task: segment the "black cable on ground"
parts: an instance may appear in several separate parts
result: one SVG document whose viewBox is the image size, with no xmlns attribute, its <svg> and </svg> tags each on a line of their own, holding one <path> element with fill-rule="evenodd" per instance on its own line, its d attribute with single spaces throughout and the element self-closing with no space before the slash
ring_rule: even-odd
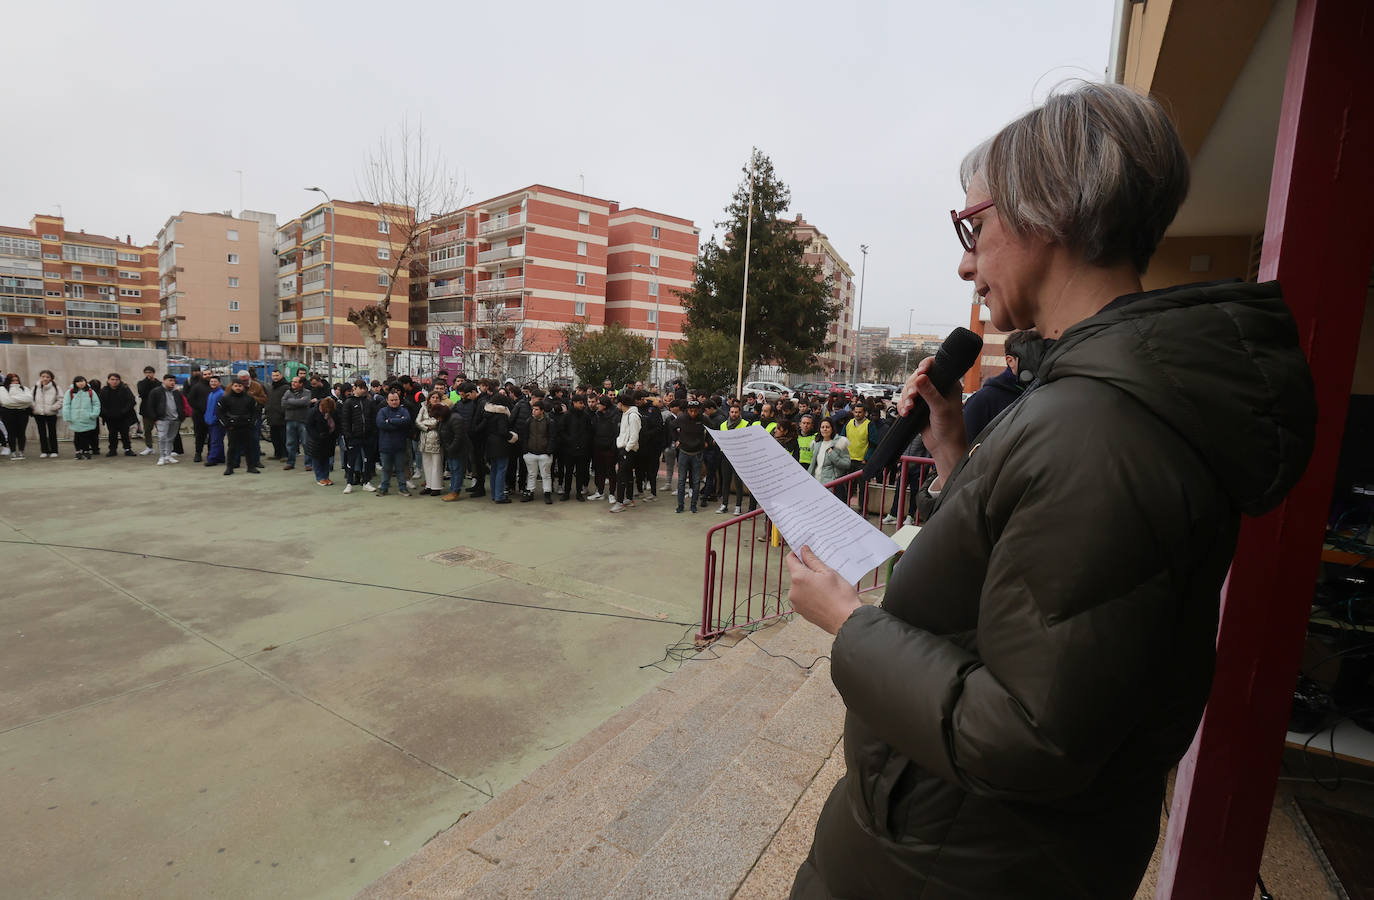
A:
<svg viewBox="0 0 1374 900">
<path fill-rule="evenodd" d="M 256 567 L 176 557 L 142 552 L 48 542 L 0 539 L 1 544 L 56 548 L 105 553 L 250 572 L 257 574 L 296 578 L 336 584 L 416 594 L 439 599 L 454 599 L 493 605 L 551 612 L 610 618 L 659 624 L 695 627 L 698 623 L 631 615 L 627 614 L 544 606 L 430 591 L 404 587 L 292 572 L 286 572 Z"/>
</svg>

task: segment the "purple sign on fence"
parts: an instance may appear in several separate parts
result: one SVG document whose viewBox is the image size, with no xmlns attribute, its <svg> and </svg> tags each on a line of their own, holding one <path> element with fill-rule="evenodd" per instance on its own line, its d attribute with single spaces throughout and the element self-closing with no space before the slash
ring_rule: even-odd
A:
<svg viewBox="0 0 1374 900">
<path fill-rule="evenodd" d="M 461 370 L 463 344 L 462 335 L 439 334 L 439 350 L 440 364 L 447 367 L 458 366 Z"/>
</svg>

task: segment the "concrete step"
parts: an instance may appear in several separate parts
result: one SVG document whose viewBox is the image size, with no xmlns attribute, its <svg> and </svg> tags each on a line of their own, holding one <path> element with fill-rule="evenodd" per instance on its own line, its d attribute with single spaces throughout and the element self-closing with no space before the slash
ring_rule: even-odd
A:
<svg viewBox="0 0 1374 900">
<path fill-rule="evenodd" d="M 741 883 L 835 747 L 842 713 L 824 660 L 807 672 L 781 655 L 806 665 L 828 650 L 830 637 L 804 622 L 778 623 L 743 640 L 722 640 L 683 666 L 656 688 L 520 782 L 450 828 L 366 890 L 362 897 L 728 897 Z"/>
</svg>

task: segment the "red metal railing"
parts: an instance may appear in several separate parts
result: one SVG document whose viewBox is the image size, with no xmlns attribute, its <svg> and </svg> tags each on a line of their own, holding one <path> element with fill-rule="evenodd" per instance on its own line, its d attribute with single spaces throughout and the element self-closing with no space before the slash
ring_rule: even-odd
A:
<svg viewBox="0 0 1374 900">
<path fill-rule="evenodd" d="M 702 615 L 697 640 L 709 640 L 731 629 L 770 621 L 793 612 L 785 597 L 785 555 L 788 551 L 779 536 L 778 547 L 773 545 L 773 525 L 761 509 L 736 516 L 709 529 L 706 535 Z M 882 482 L 863 482 L 862 472 L 854 472 L 828 483 L 826 487 L 841 493 L 852 507 L 859 501 L 862 514 L 875 520 L 875 525 L 888 534 L 894 533 L 908 516 L 912 466 L 916 467 L 914 486 L 924 482 L 928 467 L 934 464 L 931 458 L 902 456 L 895 481 L 890 471 L 884 473 Z M 858 582 L 860 594 L 885 587 L 886 562 Z M 895 501 L 895 523 L 883 524 L 883 518 L 891 513 Z"/>
</svg>

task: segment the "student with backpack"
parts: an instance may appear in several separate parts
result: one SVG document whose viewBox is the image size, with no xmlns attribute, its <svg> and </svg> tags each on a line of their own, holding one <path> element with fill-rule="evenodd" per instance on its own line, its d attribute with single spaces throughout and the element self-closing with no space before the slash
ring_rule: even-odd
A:
<svg viewBox="0 0 1374 900">
<path fill-rule="evenodd" d="M 75 458 L 89 460 L 98 450 L 98 426 L 101 413 L 101 402 L 99 396 L 89 386 L 86 379 L 78 375 L 64 398 L 61 411 L 62 417 L 74 434 Z"/>
</svg>

